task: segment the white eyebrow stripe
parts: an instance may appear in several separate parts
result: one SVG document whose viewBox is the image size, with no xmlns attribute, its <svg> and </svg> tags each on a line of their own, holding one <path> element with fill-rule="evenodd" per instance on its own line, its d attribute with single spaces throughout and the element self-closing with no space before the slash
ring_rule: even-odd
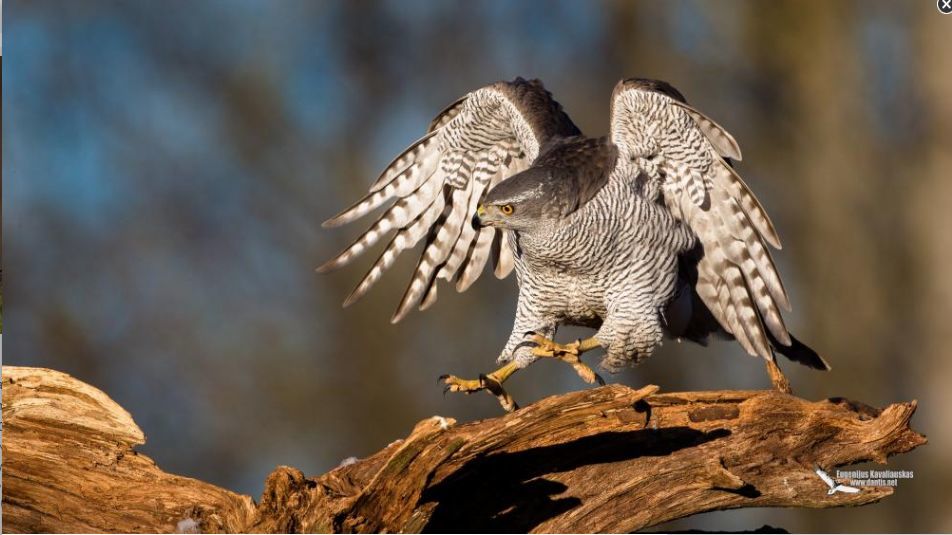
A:
<svg viewBox="0 0 952 535">
<path fill-rule="evenodd" d="M 544 191 L 544 184 L 540 181 L 531 188 L 518 192 L 512 196 L 501 198 L 491 203 L 492 204 L 519 203 L 528 200 L 532 200 L 537 198 L 541 198 Z"/>
</svg>

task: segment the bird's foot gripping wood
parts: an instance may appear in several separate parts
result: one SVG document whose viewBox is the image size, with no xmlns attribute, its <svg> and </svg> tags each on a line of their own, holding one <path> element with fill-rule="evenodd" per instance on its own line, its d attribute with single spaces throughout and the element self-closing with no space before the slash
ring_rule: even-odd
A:
<svg viewBox="0 0 952 535">
<path fill-rule="evenodd" d="M 516 348 L 528 346 L 532 348 L 532 355 L 542 358 L 555 358 L 571 365 L 578 375 L 587 383 L 591 384 L 597 382 L 601 385 L 605 385 L 604 380 L 590 367 L 580 360 L 580 354 L 602 346 L 594 337 L 565 344 L 559 344 L 537 332 L 531 331 L 525 334 L 531 338 L 519 344 Z"/>
<path fill-rule="evenodd" d="M 462 379 L 452 375 L 443 375 L 438 379 L 446 385 L 443 392 L 462 392 L 467 394 L 484 390 L 495 396 L 504 410 L 510 412 L 517 410 L 518 406 L 510 394 L 501 386 L 513 373 L 519 369 L 515 362 L 510 362 L 489 374 L 480 374 L 479 379 Z"/>
</svg>

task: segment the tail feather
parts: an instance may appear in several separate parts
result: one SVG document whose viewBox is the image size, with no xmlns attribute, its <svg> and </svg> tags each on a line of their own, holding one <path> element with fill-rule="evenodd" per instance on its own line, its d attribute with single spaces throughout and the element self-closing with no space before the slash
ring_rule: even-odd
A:
<svg viewBox="0 0 952 535">
<path fill-rule="evenodd" d="M 831 370 L 831 366 L 814 350 L 801 342 L 791 334 L 790 337 L 792 343 L 788 346 L 778 343 L 767 330 L 768 335 L 771 339 L 771 343 L 775 350 L 790 360 L 814 369 L 825 371 Z"/>
</svg>

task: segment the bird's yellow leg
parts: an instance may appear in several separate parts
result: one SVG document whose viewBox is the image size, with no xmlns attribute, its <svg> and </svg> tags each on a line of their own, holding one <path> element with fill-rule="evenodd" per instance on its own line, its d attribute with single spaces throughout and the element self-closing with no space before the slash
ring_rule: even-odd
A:
<svg viewBox="0 0 952 535">
<path fill-rule="evenodd" d="M 581 354 L 602 346 L 594 337 L 565 344 L 560 344 L 535 332 L 526 333 L 531 338 L 521 344 L 532 346 L 532 354 L 537 357 L 544 358 L 556 358 L 571 365 L 579 376 L 587 383 L 591 384 L 597 382 L 604 386 L 604 381 L 594 370 L 579 359 Z"/>
<path fill-rule="evenodd" d="M 792 390 L 789 382 L 777 364 L 775 356 L 771 359 L 766 361 L 767 372 L 771 380 L 771 382 L 774 388 L 782 393 L 791 394 Z"/>
<path fill-rule="evenodd" d="M 519 408 L 509 393 L 501 385 L 514 373 L 519 369 L 515 362 L 510 362 L 488 374 L 481 374 L 478 379 L 462 379 L 452 375 L 444 375 L 439 378 L 446 385 L 443 391 L 470 393 L 485 390 L 496 396 L 504 410 L 511 412 Z"/>
</svg>

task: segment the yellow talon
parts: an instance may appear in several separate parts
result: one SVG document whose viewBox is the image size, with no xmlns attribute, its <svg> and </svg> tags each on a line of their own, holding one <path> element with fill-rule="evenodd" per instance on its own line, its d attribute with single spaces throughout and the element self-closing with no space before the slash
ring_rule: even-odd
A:
<svg viewBox="0 0 952 535">
<path fill-rule="evenodd" d="M 452 375 L 444 375 L 439 378 L 445 384 L 444 391 L 470 393 L 485 390 L 494 395 L 499 401 L 504 410 L 511 412 L 518 409 L 518 405 L 502 385 L 519 368 L 514 362 L 510 362 L 489 374 L 481 376 L 477 379 L 462 379 Z"/>
<path fill-rule="evenodd" d="M 440 378 L 446 385 L 445 390 L 447 391 L 469 393 L 484 389 L 479 380 L 470 380 L 462 379 L 452 375 L 445 375 Z"/>
<path fill-rule="evenodd" d="M 605 384 L 602 378 L 580 359 L 581 354 L 601 346 L 594 336 L 584 340 L 578 340 L 565 344 L 560 344 L 537 333 L 528 333 L 532 335 L 527 344 L 533 345 L 532 354 L 537 357 L 544 358 L 555 358 L 570 364 L 583 381 L 589 384 L 597 382 L 601 385 Z"/>
<path fill-rule="evenodd" d="M 580 359 L 580 354 L 601 346 L 594 337 L 565 344 L 560 344 L 532 331 L 530 340 L 519 344 L 532 346 L 532 354 L 537 357 L 558 359 L 570 364 L 583 381 L 590 384 L 597 382 L 604 386 L 604 380 Z M 510 362 L 491 373 L 481 376 L 477 379 L 463 379 L 453 375 L 443 375 L 439 379 L 444 385 L 444 392 L 460 392 L 468 394 L 484 390 L 494 395 L 505 410 L 511 412 L 519 408 L 511 396 L 502 386 L 505 381 L 520 368 L 514 362 Z"/>
</svg>

